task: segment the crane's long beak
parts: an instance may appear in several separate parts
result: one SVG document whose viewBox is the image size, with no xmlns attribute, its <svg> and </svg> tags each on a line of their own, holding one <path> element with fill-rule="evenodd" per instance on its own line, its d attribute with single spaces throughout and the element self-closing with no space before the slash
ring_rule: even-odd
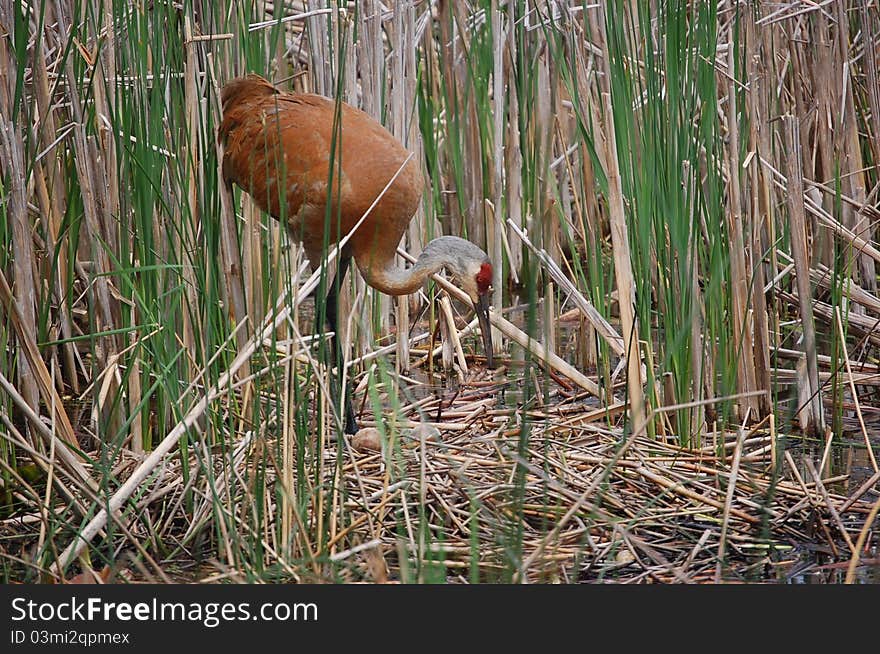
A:
<svg viewBox="0 0 880 654">
<path fill-rule="evenodd" d="M 474 307 L 479 323 L 487 361 L 487 365 L 489 369 L 495 369 L 493 348 L 489 317 L 489 300 L 488 293 L 484 293 L 479 295 Z"/>
</svg>

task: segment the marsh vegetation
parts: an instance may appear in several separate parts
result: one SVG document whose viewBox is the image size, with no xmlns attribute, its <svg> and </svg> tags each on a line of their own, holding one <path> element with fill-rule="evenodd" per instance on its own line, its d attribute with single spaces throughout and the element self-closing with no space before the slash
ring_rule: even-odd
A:
<svg viewBox="0 0 880 654">
<path fill-rule="evenodd" d="M 4 581 L 88 579 L 179 581 L 575 582 L 601 580 L 667 582 L 876 580 L 880 486 L 878 467 L 878 195 L 880 187 L 880 8 L 875 0 L 808 2 L 576 2 L 567 0 L 143 2 L 120 0 L 0 0 L 0 567 Z M 439 280 L 402 303 L 375 292 L 355 275 L 342 290 L 346 373 L 362 424 L 378 428 L 380 451 L 359 448 L 340 436 L 328 390 L 326 339 L 314 324 L 332 266 L 306 265 L 296 242 L 237 189 L 228 196 L 218 170 L 219 89 L 227 79 L 255 71 L 286 89 L 319 93 L 361 107 L 412 150 L 428 182 L 401 249 L 416 254 L 434 236 L 454 233 L 483 246 L 495 263 L 493 309 L 511 325 L 496 334 L 501 368 L 486 370 L 468 305 L 449 299 Z"/>
</svg>

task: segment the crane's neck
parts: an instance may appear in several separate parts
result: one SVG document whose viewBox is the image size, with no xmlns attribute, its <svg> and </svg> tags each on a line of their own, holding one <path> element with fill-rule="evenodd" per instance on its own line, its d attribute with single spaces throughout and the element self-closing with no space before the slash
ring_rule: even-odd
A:
<svg viewBox="0 0 880 654">
<path fill-rule="evenodd" d="M 356 257 L 357 264 L 367 283 L 371 286 L 389 295 L 403 295 L 410 294 L 418 290 L 430 275 L 445 267 L 454 275 L 460 277 L 462 273 L 461 252 L 462 242 L 467 243 L 470 247 L 477 248 L 468 242 L 453 236 L 443 236 L 429 242 L 413 266 L 408 269 L 397 267 L 393 257 L 381 257 L 374 254 L 367 257 Z"/>
</svg>

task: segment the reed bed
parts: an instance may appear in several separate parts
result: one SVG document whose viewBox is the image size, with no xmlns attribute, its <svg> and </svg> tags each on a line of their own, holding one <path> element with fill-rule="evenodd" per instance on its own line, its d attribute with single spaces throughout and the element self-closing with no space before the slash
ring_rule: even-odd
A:
<svg viewBox="0 0 880 654">
<path fill-rule="evenodd" d="M 864 548 L 871 505 L 864 498 L 876 489 L 879 477 L 848 479 L 848 475 L 818 476 L 822 451 L 787 453 L 774 465 L 778 435 L 767 429 L 707 434 L 708 444 L 699 449 L 681 447 L 676 440 L 633 434 L 624 440 L 613 425 L 624 407 L 586 409 L 583 400 L 556 386 L 551 403 L 524 412 L 500 407 L 496 398 L 524 383 L 513 373 L 500 382 L 470 381 L 459 390 L 439 389 L 404 407 L 387 423 L 388 437 L 379 450 L 347 443 L 339 462 L 336 449 L 327 447 L 312 464 L 321 474 L 306 481 L 311 498 L 321 497 L 318 487 L 335 489 L 322 553 L 303 530 L 292 529 L 294 542 L 285 544 L 274 527 L 283 517 L 283 504 L 278 497 L 257 498 L 254 489 L 236 488 L 233 479 L 245 480 L 276 447 L 271 424 L 238 441 L 230 457 L 195 448 L 186 462 L 176 457 L 140 487 L 134 509 L 151 520 L 132 524 L 125 536 L 149 550 L 154 542 L 168 548 L 160 561 L 126 547 L 114 565 L 96 566 L 104 581 L 244 581 L 280 579 L 301 582 L 499 582 L 568 583 L 589 581 L 703 583 L 723 581 L 842 581 L 855 575 L 856 566 L 876 566 L 876 558 L 856 555 Z M 234 515 L 216 516 L 215 512 L 235 511 L 230 493 L 244 493 L 248 502 L 263 502 L 269 530 L 258 534 L 241 532 Z M 40 531 L 39 515 L 23 515 L 2 522 L 9 540 L 32 541 Z M 234 555 L 242 538 L 259 540 L 266 568 L 256 569 Z M 283 488 L 288 471 L 273 459 L 262 483 Z M 511 415 L 532 423 L 531 447 L 520 453 L 521 426 L 511 426 Z M 126 452 L 116 462 L 118 476 L 126 477 L 142 462 Z M 206 542 L 211 521 L 227 524 L 216 544 Z M 185 467 L 204 470 L 184 484 Z M 515 570 L 509 563 L 514 543 L 521 563 Z M 302 553 L 295 563 L 280 553 L 292 549 Z M 424 383 L 412 383 L 413 393 L 424 393 Z M 317 512 L 319 506 L 305 506 L 302 514 Z M 197 498 L 188 511 L 186 493 Z M 294 511 L 293 523 L 307 518 Z"/>
<path fill-rule="evenodd" d="M 877 237 L 880 142 L 880 8 L 875 0 L 808 2 L 583 2 L 537 0 L 175 3 L 116 0 L 0 0 L 0 566 L 4 580 L 538 582 L 876 581 L 880 476 L 878 472 Z M 491 372 L 482 363 L 467 306 L 441 275 L 419 295 L 394 303 L 352 276 L 343 290 L 345 373 L 366 431 L 354 440 L 340 435 L 339 407 L 330 400 L 322 301 L 335 256 L 307 267 L 295 242 L 239 190 L 227 191 L 218 171 L 219 88 L 227 79 L 253 70 L 287 88 L 337 97 L 369 112 L 411 149 L 430 183 L 401 247 L 401 262 L 441 232 L 465 236 L 484 247 L 495 263 L 493 327 L 503 366 Z"/>
</svg>

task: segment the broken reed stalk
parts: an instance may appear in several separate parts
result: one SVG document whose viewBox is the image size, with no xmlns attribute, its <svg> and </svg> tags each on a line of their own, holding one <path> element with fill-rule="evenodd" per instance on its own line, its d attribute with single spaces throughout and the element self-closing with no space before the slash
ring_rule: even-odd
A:
<svg viewBox="0 0 880 654">
<path fill-rule="evenodd" d="M 593 37 L 600 41 L 602 74 L 598 78 L 598 98 L 602 114 L 602 129 L 596 135 L 599 158 L 604 167 L 608 186 L 607 209 L 610 228 L 615 280 L 617 287 L 622 336 L 625 348 L 630 421 L 635 432 L 640 431 L 645 423 L 647 410 L 641 370 L 642 361 L 638 319 L 636 315 L 636 288 L 633 276 L 632 255 L 630 246 L 616 138 L 618 129 L 626 129 L 625 125 L 616 125 L 611 86 L 611 53 L 608 40 L 606 7 L 600 6 L 597 11 L 589 13 Z"/>
<path fill-rule="evenodd" d="M 636 290 L 633 276 L 628 231 L 625 214 L 616 144 L 615 128 L 610 93 L 603 93 L 605 114 L 604 157 L 609 188 L 609 219 L 611 230 L 615 276 L 617 284 L 622 333 L 626 349 L 627 375 L 627 383 L 630 406 L 630 417 L 634 432 L 639 432 L 646 419 L 646 406 L 641 371 L 641 349 L 638 324 L 635 312 L 635 294 Z"/>
<path fill-rule="evenodd" d="M 68 253 L 61 245 L 64 241 L 62 223 L 67 199 L 64 194 L 50 191 L 63 187 L 60 159 L 54 155 L 61 146 L 61 139 L 55 137 L 59 132 L 53 105 L 45 56 L 41 50 L 34 48 L 32 59 L 34 94 L 38 111 L 42 119 L 42 127 L 39 131 L 42 160 L 37 162 L 34 177 L 37 202 L 46 224 L 47 251 L 54 251 L 58 253 L 54 272 L 45 276 L 54 280 L 54 299 L 58 306 L 61 334 L 67 342 L 62 345 L 64 364 L 64 380 L 77 395 L 80 391 L 80 387 L 76 364 L 78 354 L 74 343 L 69 340 L 73 335 L 73 328 L 71 299 L 64 292 L 69 288 Z"/>
<path fill-rule="evenodd" d="M 856 95 L 854 91 L 855 81 L 852 62 L 849 58 L 852 50 L 849 30 L 838 28 L 836 32 L 834 53 L 841 80 L 841 127 L 835 134 L 839 139 L 837 149 L 842 190 L 853 198 L 857 204 L 863 206 L 867 197 L 864 165 L 859 131 L 860 127 L 855 108 Z M 856 266 L 860 284 L 874 294 L 877 289 L 876 263 L 868 256 L 857 253 Z M 872 220 L 849 207 L 843 207 L 844 218 L 853 231 L 872 241 L 875 229 Z M 842 3 L 834 3 L 833 19 L 840 25 L 846 25 L 849 20 L 848 14 L 851 10 Z M 876 53 L 875 36 L 869 33 L 861 36 L 866 40 L 864 58 L 870 61 Z"/>
<path fill-rule="evenodd" d="M 786 164 L 788 180 L 788 201 L 792 255 L 795 266 L 800 316 L 803 333 L 803 350 L 806 356 L 808 389 L 804 389 L 809 397 L 809 422 L 803 426 L 806 431 L 817 434 L 824 434 L 825 430 L 822 401 L 817 363 L 815 325 L 813 314 L 809 259 L 807 241 L 806 213 L 804 206 L 804 192 L 800 134 L 797 116 L 788 115 L 783 118 L 786 129 L 786 139 L 787 149 Z"/>
<path fill-rule="evenodd" d="M 772 270 L 772 266 L 763 260 L 769 255 L 771 262 L 775 259 L 775 247 L 770 246 L 775 240 L 774 208 L 770 198 L 771 186 L 758 158 L 750 155 L 751 161 L 748 165 L 747 183 L 750 213 L 748 222 L 750 234 L 751 272 L 752 276 L 751 285 L 752 319 L 754 323 L 754 342 L 753 353 L 756 387 L 770 392 L 772 388 L 772 366 L 770 354 L 773 333 L 770 328 L 771 316 L 776 317 L 773 308 L 768 306 L 765 288 L 767 270 Z M 752 152 L 771 152 L 768 126 L 762 118 L 766 113 L 767 96 L 766 85 L 766 63 L 761 55 L 761 44 L 755 23 L 755 11 L 749 8 L 742 12 L 745 28 L 745 60 L 750 92 L 746 94 L 745 102 L 748 114 L 749 146 Z M 773 409 L 768 396 L 758 399 L 759 417 L 768 416 Z"/>
<path fill-rule="evenodd" d="M 248 316 L 242 265 L 241 251 L 237 245 L 238 235 L 232 189 L 230 185 L 222 183 L 217 186 L 220 200 L 220 219 L 219 223 L 222 265 L 226 292 L 230 299 L 232 312 L 231 321 L 235 324 L 242 321 Z M 223 144 L 218 142 L 217 147 L 218 177 L 222 179 Z M 248 330 L 240 330 L 236 335 L 239 351 L 244 347 L 248 337 Z M 244 361 L 241 370 L 242 376 L 247 377 L 250 372 L 249 362 Z M 219 100 L 220 95 L 215 81 L 215 95 Z"/>
<path fill-rule="evenodd" d="M 407 21 L 411 8 L 411 2 L 407 0 L 400 0 L 394 4 L 392 23 L 393 27 L 393 46 L 390 105 L 391 127 L 392 134 L 402 143 L 412 149 L 407 117 L 407 108 L 413 105 L 413 98 L 407 96 L 407 53 L 414 52 L 414 44 L 409 43 L 409 26 Z M 410 332 L 409 298 L 400 298 L 396 303 L 396 325 L 398 334 L 404 335 Z M 408 338 L 398 338 L 395 365 L 398 371 L 408 370 L 409 364 Z M 420 221 L 414 215 L 403 238 L 404 244 L 409 245 L 413 240 L 410 236 L 418 233 Z M 414 75 L 416 71 L 408 71 Z"/>
<path fill-rule="evenodd" d="M 548 171 L 537 174 L 535 213 L 538 222 L 533 232 L 539 235 L 541 245 L 550 257 L 559 257 L 559 228 L 558 213 L 555 206 L 556 202 L 551 197 L 555 192 L 551 185 L 551 180 L 555 181 L 555 174 L 550 167 L 552 159 L 552 142 L 556 117 L 556 94 L 551 92 L 546 94 L 537 94 L 534 109 L 534 127 L 533 136 L 537 171 Z M 556 297 L 554 286 L 545 275 L 535 276 L 541 285 L 534 296 L 541 299 L 539 327 L 542 333 L 541 342 L 549 352 L 557 352 L 557 333 L 555 320 L 557 316 Z M 537 70 L 536 78 L 538 87 L 552 89 L 557 83 L 556 69 L 550 70 L 549 52 L 540 52 L 534 65 Z"/>
<path fill-rule="evenodd" d="M 0 176 L 9 179 L 9 187 L 3 190 L 6 219 L 12 234 L 13 291 L 18 310 L 19 338 L 37 338 L 36 314 L 37 294 L 33 272 L 34 260 L 27 208 L 27 192 L 25 175 L 20 171 L 26 171 L 23 137 L 19 126 L 11 119 L 18 113 L 14 107 L 17 63 L 9 46 L 11 39 L 0 37 Z M 32 364 L 26 357 L 18 359 L 18 378 L 22 396 L 30 408 L 36 410 L 39 406 L 39 389 L 32 370 Z M 15 22 L 11 4 L 5 5 L 0 10 L 0 23 L 9 29 Z"/>
<path fill-rule="evenodd" d="M 727 149 L 729 170 L 728 181 L 729 209 L 726 214 L 731 242 L 730 253 L 730 286 L 734 343 L 737 361 L 738 391 L 748 393 L 757 389 L 753 342 L 753 321 L 749 306 L 750 270 L 743 231 L 742 193 L 739 174 L 740 166 L 739 116 L 737 109 L 737 93 L 735 75 L 735 48 L 728 47 L 728 70 L 727 121 L 729 144 Z M 741 417 L 749 414 L 760 419 L 759 407 L 753 398 L 748 398 L 741 410 Z"/>
<path fill-rule="evenodd" d="M 504 49 L 505 37 L 502 14 L 498 6 L 498 0 L 491 0 L 490 10 L 491 16 L 493 67 L 493 87 L 492 99 L 493 121 L 493 210 L 487 224 L 487 253 L 494 263 L 492 285 L 493 289 L 491 302 L 494 307 L 503 307 L 504 282 L 502 274 L 504 222 L 500 218 L 505 195 L 504 180 L 504 152 L 505 98 L 506 78 L 504 74 Z M 500 353 L 502 348 L 501 333 L 492 327 L 493 332 L 491 340 L 496 353 Z"/>
<path fill-rule="evenodd" d="M 6 165 L 3 173 L 9 176 L 11 181 L 7 199 L 8 205 L 7 210 L 13 238 L 14 288 L 18 319 L 16 323 L 19 333 L 19 341 L 35 339 L 37 334 L 36 321 L 36 291 L 34 283 L 31 241 L 26 209 L 27 201 L 23 178 L 14 172 L 24 168 L 21 136 L 11 121 L 4 121 L 0 122 L 0 152 Z M 24 399 L 33 410 L 39 407 L 39 390 L 29 357 L 20 357 L 18 361 L 18 379 Z M 9 115 L 7 108 L 0 106 L 0 116 Z M 4 64 L 0 58 L 0 68 Z"/>
<path fill-rule="evenodd" d="M 506 184 L 506 214 L 513 223 L 519 226 L 525 226 L 525 216 L 523 208 L 523 160 L 520 128 L 521 116 L 518 94 L 510 91 L 507 95 L 507 136 L 505 149 L 504 172 Z M 518 47 L 518 30 L 522 29 L 521 23 L 516 14 L 516 5 L 507 4 L 511 12 L 509 19 L 506 42 L 507 52 L 503 69 L 510 83 L 508 88 L 513 88 L 513 82 L 516 71 L 522 69 L 523 56 Z M 509 272 L 511 279 L 518 283 L 523 267 L 522 251 L 513 247 L 508 254 Z M 495 213 L 501 212 L 501 207 L 495 206 Z"/>
</svg>

